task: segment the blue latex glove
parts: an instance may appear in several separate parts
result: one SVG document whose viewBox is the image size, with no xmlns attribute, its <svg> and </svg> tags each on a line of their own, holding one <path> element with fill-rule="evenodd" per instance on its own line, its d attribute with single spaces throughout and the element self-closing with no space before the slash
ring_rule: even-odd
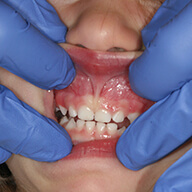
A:
<svg viewBox="0 0 192 192">
<path fill-rule="evenodd" d="M 66 31 L 66 27 L 62 23 L 53 8 L 44 0 L 37 1 L 33 0 L 29 1 L 11 1 L 6 1 L 9 5 L 0 0 L 0 66 L 41 88 L 48 89 L 60 89 L 66 87 L 72 82 L 75 72 L 72 62 L 66 52 L 53 41 L 60 42 L 64 41 Z M 17 99 L 15 95 L 9 90 L 3 86 L 0 86 L 0 108 L 1 112 L 0 121 L 0 163 L 4 162 L 10 157 L 11 153 L 19 154 L 40 161 L 55 161 L 65 156 L 70 153 L 72 147 L 72 143 L 70 138 L 66 131 L 59 125 L 55 122 L 41 115 L 29 106 Z M 10 5 L 16 8 L 28 21 L 26 22 L 21 15 L 16 12 Z M 32 23 L 36 26 L 36 28 L 29 24 Z M 52 37 L 52 41 L 48 38 Z"/>
<path fill-rule="evenodd" d="M 192 15 L 192 2 L 188 0 L 181 0 L 170 1 L 166 0 L 147 27 L 144 29 L 142 34 L 146 47 L 144 54 L 140 57 L 131 65 L 129 75 L 131 87 L 138 95 L 158 102 L 133 122 L 120 138 L 117 144 L 117 155 L 121 162 L 128 168 L 134 170 L 140 169 L 162 158 L 191 138 L 192 134 L 192 80 L 192 56 L 191 52 L 192 44 L 192 25 L 191 21 Z M 192 165 L 191 160 L 192 156 L 192 152 L 189 151 L 163 174 L 156 184 L 154 191 L 191 191 L 192 185 L 190 181 L 192 177 L 191 170 Z"/>
</svg>

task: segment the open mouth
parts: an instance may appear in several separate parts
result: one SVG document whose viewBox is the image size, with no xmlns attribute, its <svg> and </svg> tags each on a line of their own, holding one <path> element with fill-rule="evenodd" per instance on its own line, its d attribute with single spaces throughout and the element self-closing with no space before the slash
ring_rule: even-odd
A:
<svg viewBox="0 0 192 192">
<path fill-rule="evenodd" d="M 55 114 L 60 125 L 64 127 L 70 134 L 72 136 L 74 144 L 79 141 L 79 142 L 84 141 L 98 139 L 102 139 L 116 137 L 121 136 L 121 135 L 125 130 L 140 114 L 136 112 L 137 113 L 132 113 L 125 117 L 123 111 L 118 111 L 112 115 L 107 111 L 103 109 L 99 110 L 94 113 L 89 107 L 85 106 L 81 106 L 78 111 L 78 113 L 71 105 L 68 110 L 64 107 L 62 106 L 58 106 L 60 107 L 56 108 Z M 76 137 L 74 136 L 76 133 Z"/>
<path fill-rule="evenodd" d="M 77 75 L 72 83 L 66 88 L 62 90 L 54 90 L 56 106 L 55 115 L 60 125 L 66 129 L 70 136 L 74 145 L 80 144 L 88 142 L 93 144 L 93 141 L 101 146 L 101 142 L 109 141 L 109 139 L 113 139 L 117 140 L 131 123 L 141 114 L 149 108 L 154 102 L 142 98 L 137 95 L 131 90 L 128 78 L 128 72 L 130 64 L 143 53 L 141 51 L 135 52 L 103 52 L 90 50 L 80 47 L 74 46 L 67 44 L 60 45 L 66 50 L 72 59 L 75 66 Z"/>
</svg>

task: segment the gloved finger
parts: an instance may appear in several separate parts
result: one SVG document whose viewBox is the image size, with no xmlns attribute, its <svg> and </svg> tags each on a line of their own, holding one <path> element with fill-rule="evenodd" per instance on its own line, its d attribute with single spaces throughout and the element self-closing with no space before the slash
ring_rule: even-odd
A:
<svg viewBox="0 0 192 192">
<path fill-rule="evenodd" d="M 11 156 L 11 153 L 5 150 L 0 147 L 0 164 L 1 164 L 7 161 L 7 158 L 8 160 Z"/>
<path fill-rule="evenodd" d="M 156 101 L 161 99 L 165 97 L 173 91 L 177 90 L 181 87 L 188 81 L 192 78 L 192 56 L 191 52 L 192 44 L 192 25 L 191 21 L 192 13 L 192 2 L 187 5 L 183 11 L 168 24 L 159 30 L 157 35 L 150 45 L 138 59 L 134 61 L 130 67 L 129 76 L 131 87 L 137 94 L 148 99 Z"/>
<path fill-rule="evenodd" d="M 150 22 L 142 31 L 143 42 L 145 46 L 149 46 L 148 45 L 152 40 L 155 36 L 159 29 L 167 23 L 177 15 L 191 0 L 170 0 L 166 0 L 157 11 Z"/>
<path fill-rule="evenodd" d="M 116 151 L 118 157 L 121 162 L 128 168 L 133 170 L 137 170 L 157 161 L 167 155 L 186 141 L 192 136 L 192 99 L 191 101 L 192 93 L 192 81 L 183 86 L 181 90 L 176 91 L 166 98 L 158 102 L 152 106 L 149 110 L 144 113 L 130 125 L 120 138 L 117 144 Z"/>
<path fill-rule="evenodd" d="M 26 104 L 19 100 L 17 98 L 12 92 L 5 87 L 1 85 L 0 88 L 0 110 L 4 112 L 0 115 L 0 146 L 4 149 L 12 153 L 17 154 L 39 161 L 55 161 L 64 157 L 69 154 L 72 148 L 72 143 L 70 138 L 66 130 L 54 121 L 43 116 Z"/>
<path fill-rule="evenodd" d="M 54 8 L 45 0 L 32 0 L 28 1 L 24 0 L 4 0 L 2 1 L 8 4 L 13 8 L 19 12 L 24 18 L 39 30 L 45 35 L 52 40 L 56 42 L 65 42 L 65 38 L 67 30 L 67 27 L 63 24 Z"/>
<path fill-rule="evenodd" d="M 0 66 L 4 68 L 39 87 L 45 89 L 62 89 L 69 85 L 72 81 L 75 75 L 75 70 L 72 62 L 70 58 L 66 52 L 59 46 L 47 38 L 43 36 L 40 32 L 28 23 L 17 13 L 11 8 L 2 2 L 0 2 L 0 27 L 1 31 L 0 36 Z"/>
<path fill-rule="evenodd" d="M 192 149 L 191 149 L 186 153 L 170 167 L 165 171 L 163 175 L 159 178 L 155 186 L 153 191 L 156 192 L 163 192 L 167 191 L 172 192 L 176 191 L 179 192 L 191 192 L 192 186 L 192 162 L 191 163 L 192 155 Z"/>
</svg>

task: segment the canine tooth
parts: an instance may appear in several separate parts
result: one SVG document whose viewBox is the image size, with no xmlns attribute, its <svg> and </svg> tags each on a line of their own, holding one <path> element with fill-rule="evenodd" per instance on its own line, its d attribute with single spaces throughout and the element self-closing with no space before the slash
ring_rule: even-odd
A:
<svg viewBox="0 0 192 192">
<path fill-rule="evenodd" d="M 70 130 L 76 127 L 76 124 L 73 118 L 72 117 L 68 123 L 65 128 L 68 130 Z"/>
<path fill-rule="evenodd" d="M 103 134 L 105 132 L 106 128 L 106 127 L 105 123 L 103 123 L 97 122 L 96 128 L 97 126 L 97 131 L 99 134 Z"/>
<path fill-rule="evenodd" d="M 68 122 L 69 121 L 67 117 L 65 116 L 61 119 L 60 124 L 61 125 L 62 125 Z"/>
<path fill-rule="evenodd" d="M 88 133 L 90 133 L 94 130 L 95 126 L 95 122 L 93 121 L 89 121 L 87 122 L 86 123 L 86 129 Z"/>
<path fill-rule="evenodd" d="M 123 121 L 125 117 L 124 118 L 124 113 L 121 111 L 119 111 L 115 113 L 112 118 L 114 122 L 115 121 L 117 123 L 123 122 Z"/>
<path fill-rule="evenodd" d="M 121 136 L 126 129 L 126 127 L 124 126 L 118 130 L 118 134 Z"/>
<path fill-rule="evenodd" d="M 110 135 L 114 135 L 117 131 L 118 126 L 114 123 L 108 123 L 107 126 L 107 130 Z"/>
<path fill-rule="evenodd" d="M 76 117 L 77 115 L 77 113 L 75 109 L 71 106 L 69 108 L 69 115 L 72 117 Z"/>
<path fill-rule="evenodd" d="M 64 107 L 60 105 L 59 104 L 59 108 L 63 115 L 65 116 L 67 112 L 67 109 Z"/>
<path fill-rule="evenodd" d="M 81 106 L 78 111 L 78 117 L 83 120 L 93 120 L 94 116 L 94 113 L 93 112 L 89 107 L 85 106 Z"/>
<path fill-rule="evenodd" d="M 105 110 L 102 109 L 102 110 L 97 111 L 95 114 L 95 120 L 101 122 L 106 122 L 107 123 L 111 121 L 111 117 L 110 113 Z"/>
<path fill-rule="evenodd" d="M 134 113 L 132 113 L 127 116 L 127 117 L 130 121 L 131 124 L 140 114 L 136 112 Z"/>
<path fill-rule="evenodd" d="M 85 124 L 85 121 L 78 119 L 77 122 L 77 130 L 80 131 L 82 130 Z"/>
</svg>

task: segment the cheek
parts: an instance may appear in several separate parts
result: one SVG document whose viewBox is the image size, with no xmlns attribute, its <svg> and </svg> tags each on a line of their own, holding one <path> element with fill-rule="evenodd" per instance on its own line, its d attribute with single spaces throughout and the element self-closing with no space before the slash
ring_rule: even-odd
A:
<svg viewBox="0 0 192 192">
<path fill-rule="evenodd" d="M 38 190 L 38 186 L 39 186 L 43 185 L 43 181 L 41 176 L 38 172 L 35 167 L 36 162 L 32 160 L 19 155 L 12 155 L 8 160 L 6 163 L 11 171 L 16 183 L 18 191 L 40 191 L 42 190 Z"/>
<path fill-rule="evenodd" d="M 40 113 L 43 114 L 45 113 L 45 109 L 43 103 L 43 98 L 44 92 L 42 89 L 38 88 L 22 79 L 6 70 L 2 68 L 0 68 L 0 83 L 10 89 L 18 98 L 26 103 L 35 109 Z"/>
</svg>

